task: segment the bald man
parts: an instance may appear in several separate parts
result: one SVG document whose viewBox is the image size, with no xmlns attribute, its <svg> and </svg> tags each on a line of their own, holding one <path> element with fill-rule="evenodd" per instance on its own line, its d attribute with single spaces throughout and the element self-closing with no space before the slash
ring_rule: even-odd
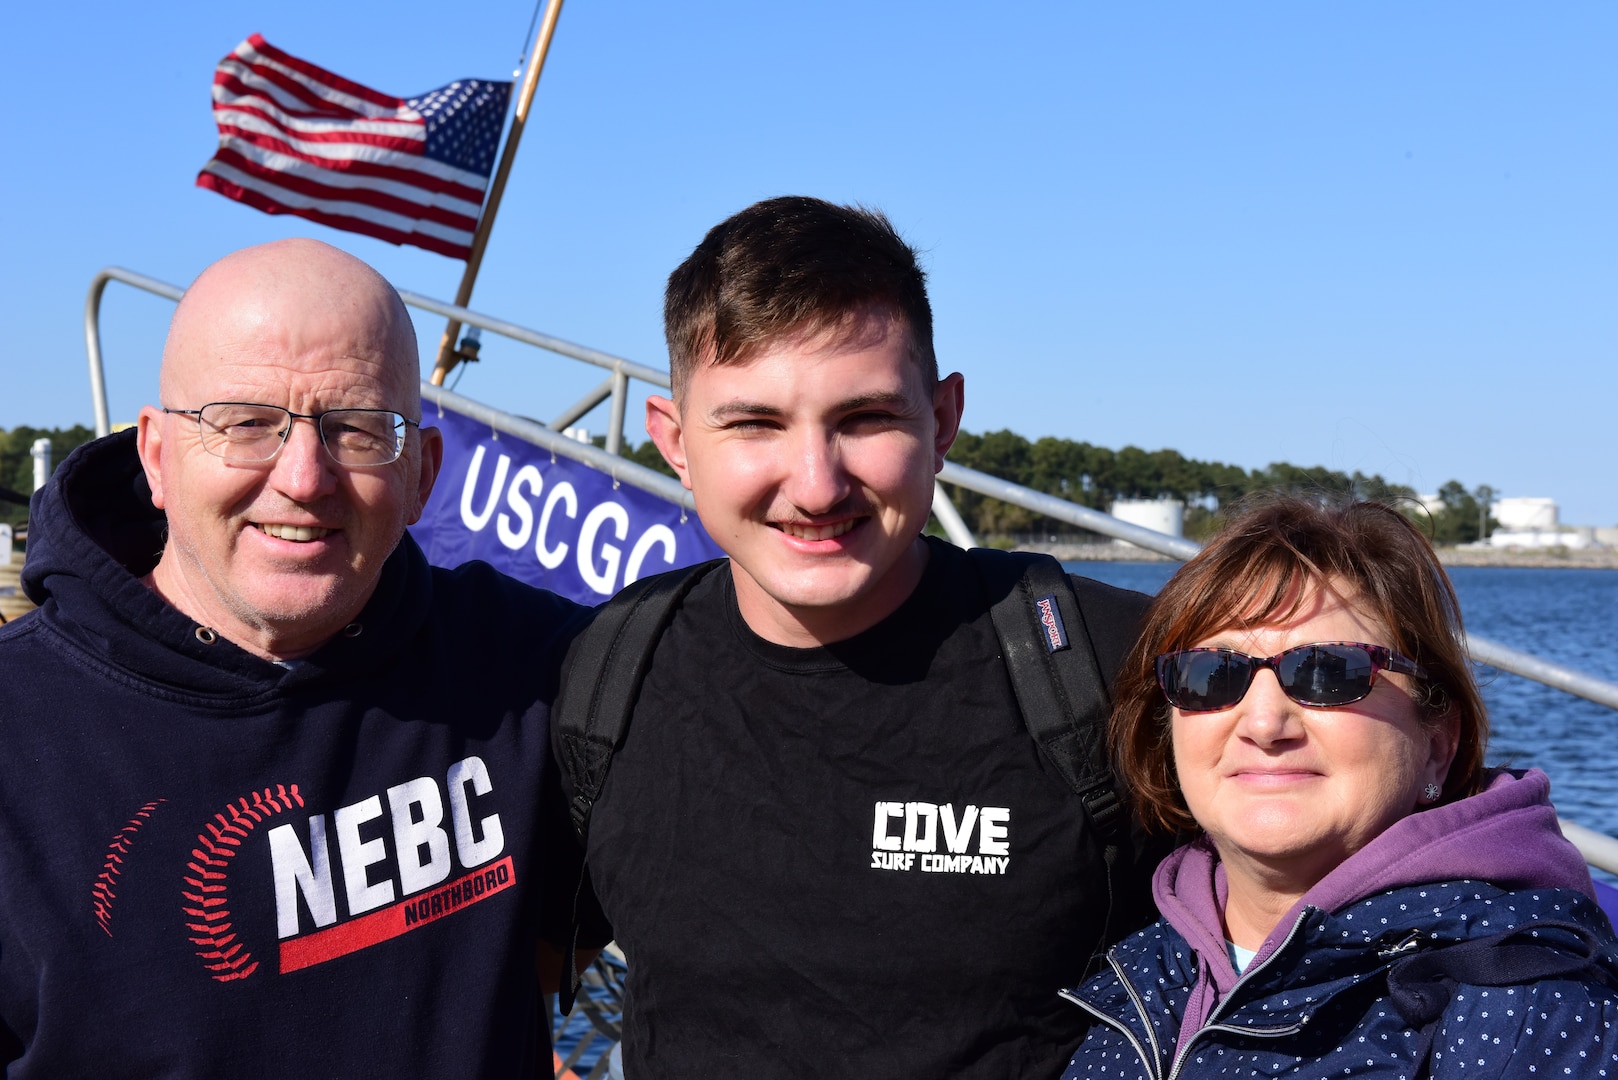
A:
<svg viewBox="0 0 1618 1080">
<path fill-rule="evenodd" d="M 421 427 L 417 342 L 397 293 L 368 266 L 329 246 L 299 239 L 236 252 L 204 271 L 177 308 L 163 355 L 159 405 L 142 409 L 137 429 L 86 445 L 66 461 L 34 504 L 24 585 L 40 609 L 0 629 L 0 1054 L 8 1076 L 389 1077 L 529 1076 L 549 1065 L 533 960 L 545 938 L 565 941 L 573 851 L 548 756 L 548 711 L 561 654 L 582 615 L 575 605 L 472 564 L 454 572 L 431 568 L 404 530 L 421 515 L 442 459 L 439 432 Z"/>
</svg>

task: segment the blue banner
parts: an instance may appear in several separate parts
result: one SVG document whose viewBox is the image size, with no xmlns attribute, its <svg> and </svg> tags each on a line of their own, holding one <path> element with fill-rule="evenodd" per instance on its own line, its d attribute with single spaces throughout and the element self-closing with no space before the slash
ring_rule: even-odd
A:
<svg viewBox="0 0 1618 1080">
<path fill-rule="evenodd" d="M 607 475 L 445 408 L 435 420 L 423 420 L 443 432 L 444 462 L 422 520 L 409 530 L 433 564 L 450 567 L 478 558 L 515 577 L 586 604 L 598 604 L 637 578 L 722 556 L 694 514 L 640 489 L 614 484 Z"/>
</svg>

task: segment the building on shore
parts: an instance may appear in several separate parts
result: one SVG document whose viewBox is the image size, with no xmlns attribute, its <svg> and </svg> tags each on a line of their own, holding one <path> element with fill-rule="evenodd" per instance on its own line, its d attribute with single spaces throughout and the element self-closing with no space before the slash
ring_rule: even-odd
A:
<svg viewBox="0 0 1618 1080">
<path fill-rule="evenodd" d="M 1494 549 L 1527 551 L 1548 549 L 1581 550 L 1618 546 L 1618 528 L 1604 528 L 1564 525 L 1559 522 L 1559 507 L 1552 498 L 1504 498 L 1491 505 L 1491 514 L 1502 526 L 1489 535 L 1488 546 Z"/>
<path fill-rule="evenodd" d="M 1115 501 L 1110 510 L 1111 515 L 1122 521 L 1176 537 L 1184 537 L 1184 517 L 1185 505 L 1183 501 L 1171 499 L 1132 499 Z M 1136 546 L 1126 541 L 1115 540 L 1112 542 L 1135 550 Z"/>
<path fill-rule="evenodd" d="M 1522 532 L 1555 531 L 1559 530 L 1559 509 L 1555 499 L 1543 497 L 1511 497 L 1495 500 L 1490 507 L 1490 514 L 1498 522 L 1502 531 Z"/>
<path fill-rule="evenodd" d="M 1570 550 L 1578 550 L 1600 546 L 1596 536 L 1597 530 L 1592 527 L 1569 527 L 1544 529 L 1497 529 L 1489 537 L 1488 544 L 1491 548 L 1525 550 L 1560 548 Z"/>
<path fill-rule="evenodd" d="M 1499 526 L 1485 540 L 1469 546 L 1504 551 L 1581 550 L 1618 547 L 1618 528 L 1602 528 L 1562 525 L 1559 520 L 1559 507 L 1555 499 L 1547 497 L 1511 497 L 1497 499 L 1490 503 L 1489 514 Z M 1430 516 L 1442 508 L 1443 502 L 1437 493 L 1415 495 L 1415 501 Z"/>
</svg>

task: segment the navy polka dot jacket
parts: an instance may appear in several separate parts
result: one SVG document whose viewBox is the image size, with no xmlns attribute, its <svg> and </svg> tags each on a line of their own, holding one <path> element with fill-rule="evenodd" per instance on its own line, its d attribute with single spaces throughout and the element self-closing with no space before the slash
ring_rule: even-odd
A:
<svg viewBox="0 0 1618 1080">
<path fill-rule="evenodd" d="M 1618 1077 L 1618 945 L 1605 915 L 1583 894 L 1565 889 L 1502 889 L 1479 881 L 1462 881 L 1397 888 L 1362 899 L 1332 914 L 1305 906 L 1282 947 L 1250 967 L 1185 1045 L 1178 1044 L 1182 1020 L 1199 973 L 1199 958 L 1178 931 L 1162 920 L 1121 942 L 1108 953 L 1109 969 L 1065 996 L 1097 1018 L 1063 1078 L 1085 1078 L 1320 1077 L 1334 1076 L 1450 1080 L 1507 1077 Z"/>
</svg>

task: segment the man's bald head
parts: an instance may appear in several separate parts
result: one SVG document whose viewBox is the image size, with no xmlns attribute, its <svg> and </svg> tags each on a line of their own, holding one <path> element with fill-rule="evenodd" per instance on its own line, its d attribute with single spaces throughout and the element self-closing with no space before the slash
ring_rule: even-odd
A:
<svg viewBox="0 0 1618 1080">
<path fill-rule="evenodd" d="M 346 342 L 344 351 L 370 368 L 380 359 L 384 366 L 366 372 L 398 395 L 391 407 L 419 417 L 419 361 L 414 327 L 395 289 L 369 265 L 334 247 L 312 239 L 296 238 L 250 247 L 225 256 L 204 270 L 185 293 L 172 319 L 163 354 L 159 391 L 165 404 L 176 404 L 196 375 L 219 361 L 218 352 L 269 333 L 280 335 L 292 328 L 309 326 L 308 340 L 289 342 L 294 349 L 313 344 L 328 348 L 331 329 L 338 327 Z"/>
<path fill-rule="evenodd" d="M 187 291 L 172 322 L 160 373 L 162 407 L 141 410 L 138 446 L 155 505 L 167 514 L 168 540 L 149 581 L 170 604 L 231 641 L 272 659 L 305 655 L 353 623 L 372 594 L 387 559 L 424 508 L 443 455 L 439 432 L 415 427 L 421 416 L 419 361 L 412 325 L 396 291 L 370 267 L 333 247 L 311 240 L 288 240 L 238 251 L 207 268 Z M 218 454 L 223 429 L 207 427 L 225 413 L 205 409 L 224 403 L 266 406 L 291 413 L 270 458 L 256 461 L 226 460 Z M 375 424 L 389 412 L 403 440 L 398 460 L 376 465 L 340 464 L 324 446 L 321 416 L 346 410 L 369 410 L 332 423 Z M 263 428 L 262 414 L 242 424 Z"/>
</svg>

